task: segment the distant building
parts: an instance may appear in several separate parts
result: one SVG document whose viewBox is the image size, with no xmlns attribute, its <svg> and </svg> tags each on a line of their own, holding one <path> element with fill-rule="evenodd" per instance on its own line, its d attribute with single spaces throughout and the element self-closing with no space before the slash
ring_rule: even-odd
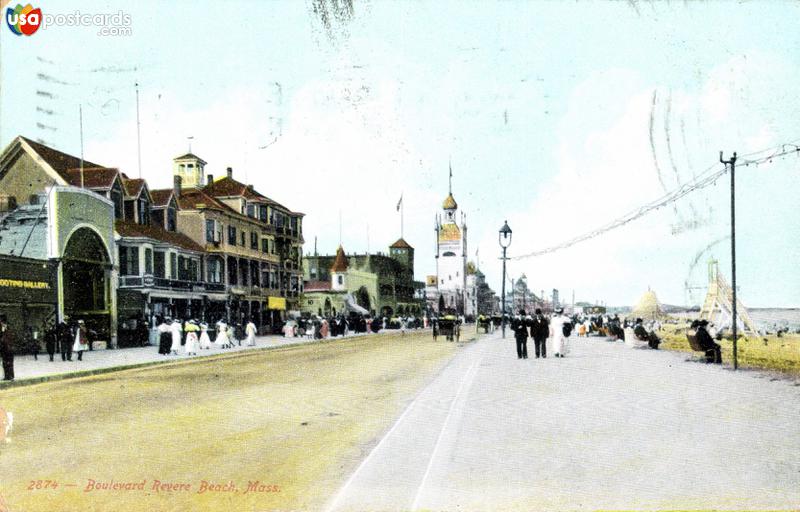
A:
<svg viewBox="0 0 800 512">
<path fill-rule="evenodd" d="M 436 240 L 437 248 L 436 252 L 437 274 L 435 297 L 428 297 L 436 311 L 439 311 L 439 305 L 443 303 L 446 309 L 454 310 L 459 314 L 466 314 L 466 303 L 467 227 L 463 212 L 458 225 L 458 205 L 452 193 L 452 172 L 449 192 L 442 205 L 443 214 L 436 217 Z"/>
<path fill-rule="evenodd" d="M 302 311 L 314 314 L 334 314 L 343 311 L 344 296 L 351 294 L 356 303 L 372 314 L 390 316 L 398 314 L 421 315 L 424 308 L 422 302 L 416 298 L 416 291 L 422 288 L 422 283 L 414 282 L 414 248 L 401 238 L 389 247 L 389 254 L 354 254 L 347 256 L 341 246 L 335 256 L 314 254 L 304 257 L 305 289 L 302 304 Z"/>
<path fill-rule="evenodd" d="M 495 310 L 495 299 L 496 295 L 486 282 L 485 275 L 471 261 L 467 265 L 466 300 L 466 308 L 465 315 L 476 317 L 479 315 L 491 315 L 500 310 Z"/>
</svg>

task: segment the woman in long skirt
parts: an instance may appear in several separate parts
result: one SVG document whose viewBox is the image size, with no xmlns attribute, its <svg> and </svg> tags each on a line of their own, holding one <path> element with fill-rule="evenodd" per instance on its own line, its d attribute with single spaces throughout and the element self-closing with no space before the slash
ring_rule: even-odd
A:
<svg viewBox="0 0 800 512">
<path fill-rule="evenodd" d="M 217 324 L 217 334 L 214 344 L 219 348 L 227 348 L 229 342 L 227 332 L 227 325 L 224 321 L 220 320 Z"/>
<path fill-rule="evenodd" d="M 186 355 L 197 355 L 198 339 L 197 335 L 199 328 L 194 320 L 191 320 L 186 323 L 184 330 L 186 331 L 186 338 L 185 351 Z"/>
<path fill-rule="evenodd" d="M 179 352 L 181 346 L 182 332 L 181 324 L 179 320 L 175 319 L 171 325 L 172 345 L 171 343 L 170 351 L 172 355 L 178 355 L 178 350 Z"/>
<path fill-rule="evenodd" d="M 256 344 L 255 338 L 257 330 L 255 324 L 251 321 L 249 321 L 246 326 L 246 342 L 247 346 L 255 346 Z"/>
<path fill-rule="evenodd" d="M 169 319 L 166 319 L 158 325 L 157 329 L 159 336 L 159 349 L 158 353 L 163 355 L 167 355 L 170 353 L 171 341 L 172 336 L 171 333 L 171 328 L 169 324 Z"/>
<path fill-rule="evenodd" d="M 200 329 L 201 333 L 199 339 L 200 349 L 210 349 L 211 345 L 210 338 L 208 334 L 208 325 L 204 322 L 200 324 Z"/>
</svg>

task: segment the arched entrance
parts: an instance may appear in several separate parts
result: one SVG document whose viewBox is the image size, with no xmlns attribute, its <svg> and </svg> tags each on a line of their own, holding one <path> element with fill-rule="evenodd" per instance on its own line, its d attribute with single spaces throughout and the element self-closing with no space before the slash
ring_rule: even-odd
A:
<svg viewBox="0 0 800 512">
<path fill-rule="evenodd" d="M 372 310 L 371 309 L 371 303 L 369 294 L 365 286 L 361 286 L 358 290 L 355 295 L 356 303 L 368 311 Z"/>
<path fill-rule="evenodd" d="M 63 256 L 63 293 L 64 313 L 71 322 L 81 319 L 85 321 L 88 328 L 97 333 L 97 340 L 111 341 L 111 289 L 110 274 L 112 265 L 105 245 L 99 235 L 93 229 L 82 227 L 73 232 L 66 245 Z"/>
<path fill-rule="evenodd" d="M 325 299 L 324 308 L 324 316 L 330 316 L 332 311 L 332 305 L 329 297 Z"/>
</svg>

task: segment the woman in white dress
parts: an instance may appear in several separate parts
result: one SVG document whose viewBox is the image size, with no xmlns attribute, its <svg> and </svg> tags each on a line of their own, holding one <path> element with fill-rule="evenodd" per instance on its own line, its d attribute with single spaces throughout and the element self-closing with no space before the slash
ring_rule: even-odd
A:
<svg viewBox="0 0 800 512">
<path fill-rule="evenodd" d="M 217 321 L 217 335 L 215 341 L 216 348 L 227 348 L 229 342 L 227 332 L 227 324 L 223 320 Z"/>
<path fill-rule="evenodd" d="M 189 320 L 185 325 L 184 329 L 186 332 L 186 338 L 185 351 L 186 355 L 197 355 L 198 339 L 197 333 L 199 332 L 199 328 L 194 320 Z"/>
<path fill-rule="evenodd" d="M 78 354 L 78 360 L 81 361 L 82 359 L 83 352 L 89 350 L 88 331 L 83 320 L 78 320 L 78 327 L 76 331 L 75 339 L 72 351 Z"/>
<path fill-rule="evenodd" d="M 255 324 L 250 320 L 246 326 L 246 342 L 247 346 L 256 346 L 256 343 L 255 339 L 257 330 Z"/>
<path fill-rule="evenodd" d="M 171 355 L 178 355 L 181 345 L 182 331 L 181 324 L 179 320 L 175 319 L 171 326 L 172 339 L 172 343 L 170 349 Z"/>
<path fill-rule="evenodd" d="M 200 349 L 210 349 L 211 345 L 210 338 L 208 334 L 208 324 L 204 322 L 200 324 L 200 328 L 201 334 L 199 339 Z"/>
</svg>

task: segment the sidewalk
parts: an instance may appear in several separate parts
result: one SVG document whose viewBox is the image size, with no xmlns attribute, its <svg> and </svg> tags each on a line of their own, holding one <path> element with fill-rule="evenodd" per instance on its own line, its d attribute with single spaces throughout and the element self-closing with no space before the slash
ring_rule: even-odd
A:
<svg viewBox="0 0 800 512">
<path fill-rule="evenodd" d="M 0 389 L 50 380 L 57 380 L 138 367 L 166 363 L 171 363 L 212 356 L 228 354 L 315 342 L 338 340 L 368 335 L 362 333 L 341 337 L 316 340 L 305 337 L 287 338 L 279 335 L 257 336 L 255 346 L 236 345 L 230 349 L 213 348 L 199 351 L 197 356 L 176 355 L 162 355 L 158 353 L 158 346 L 151 345 L 143 347 L 88 351 L 84 352 L 82 361 L 77 361 L 77 355 L 73 354 L 72 361 L 62 361 L 59 353 L 54 354 L 54 361 L 50 362 L 48 353 L 39 354 L 36 361 L 32 355 L 16 356 L 14 362 L 15 380 L 11 382 L 0 381 Z M 396 332 L 382 330 L 381 334 Z"/>
</svg>

